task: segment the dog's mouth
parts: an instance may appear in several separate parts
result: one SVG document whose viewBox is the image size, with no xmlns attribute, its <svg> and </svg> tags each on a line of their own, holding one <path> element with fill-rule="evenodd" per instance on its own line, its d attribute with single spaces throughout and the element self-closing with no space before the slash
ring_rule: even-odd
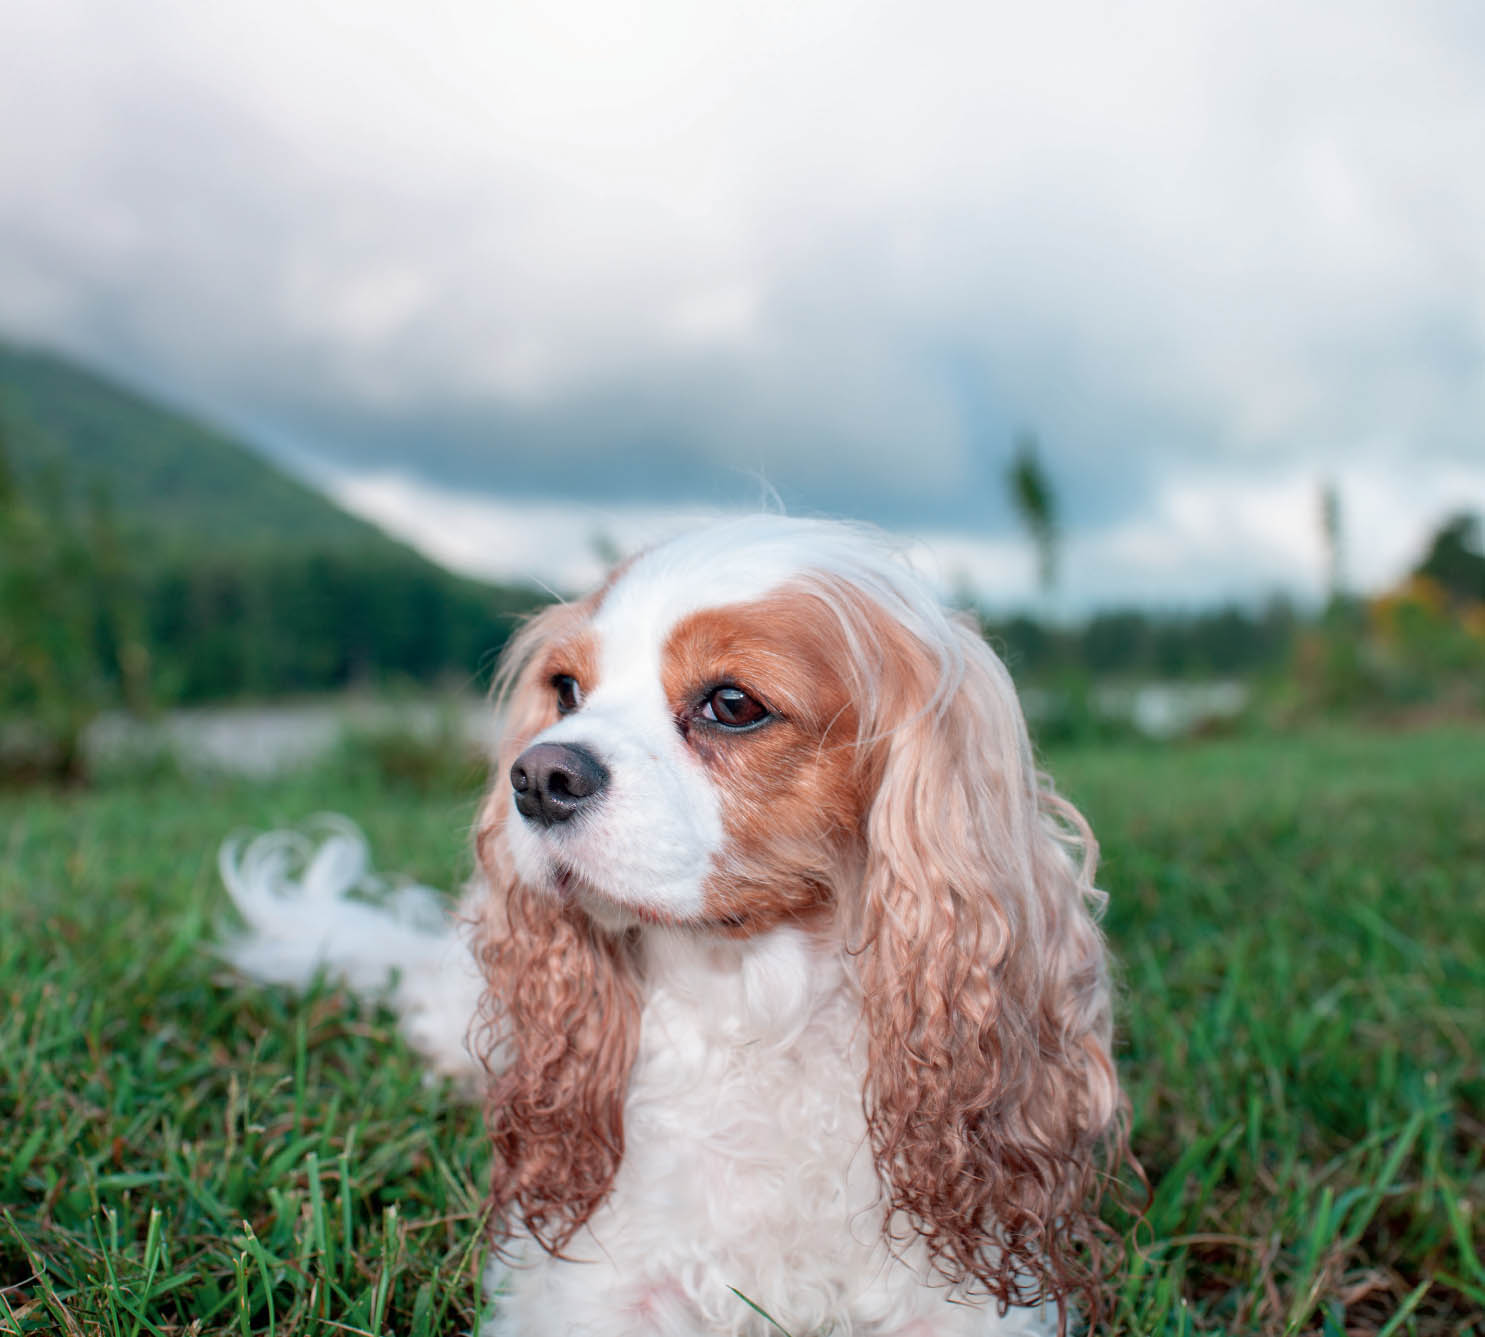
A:
<svg viewBox="0 0 1485 1337">
<path fill-rule="evenodd" d="M 574 905 L 586 913 L 602 927 L 615 930 L 630 927 L 636 922 L 653 922 L 642 908 L 631 905 L 596 885 L 571 865 L 559 860 L 553 860 L 551 867 L 551 889 L 563 903 Z"/>
<path fill-rule="evenodd" d="M 551 865 L 550 889 L 562 902 L 577 907 L 601 928 L 616 933 L 642 926 L 707 930 L 731 937 L 748 935 L 752 927 L 746 914 L 732 913 L 706 918 L 679 916 L 651 906 L 633 903 L 599 887 L 570 865 L 554 859 Z"/>
<path fill-rule="evenodd" d="M 559 860 L 552 860 L 550 887 L 559 899 L 580 909 L 601 927 L 613 931 L 621 931 L 641 925 L 677 927 L 687 923 L 684 919 L 647 905 L 633 903 L 599 886 L 571 865 Z"/>
<path fill-rule="evenodd" d="M 624 904 L 621 900 L 598 886 L 570 864 L 559 860 L 553 860 L 551 866 L 551 888 L 560 899 L 581 904 L 594 900 L 617 906 Z"/>
</svg>

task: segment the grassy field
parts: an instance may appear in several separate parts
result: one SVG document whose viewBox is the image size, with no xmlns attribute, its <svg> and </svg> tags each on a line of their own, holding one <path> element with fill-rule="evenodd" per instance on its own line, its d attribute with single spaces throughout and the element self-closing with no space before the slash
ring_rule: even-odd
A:
<svg viewBox="0 0 1485 1337">
<path fill-rule="evenodd" d="M 1113 1332 L 1485 1334 L 1485 1267 L 1477 1256 L 1485 1181 L 1485 730 L 1457 728 L 1392 736 L 1332 734 L 1067 753 L 1049 762 L 1104 841 L 1103 883 L 1113 894 L 1107 925 L 1124 977 L 1121 1063 L 1136 1106 L 1134 1138 L 1155 1194 L 1133 1236 Z M 425 1083 L 385 1017 L 328 992 L 302 1001 L 232 984 L 204 950 L 224 910 L 213 861 L 220 838 L 237 828 L 295 824 L 325 808 L 347 813 L 370 831 L 380 864 L 446 887 L 466 873 L 472 790 L 435 774 L 401 786 L 344 762 L 268 784 L 159 777 L 74 793 L 0 797 L 0 1332 L 455 1333 L 477 1321 L 483 1160 L 478 1115 Z"/>
</svg>

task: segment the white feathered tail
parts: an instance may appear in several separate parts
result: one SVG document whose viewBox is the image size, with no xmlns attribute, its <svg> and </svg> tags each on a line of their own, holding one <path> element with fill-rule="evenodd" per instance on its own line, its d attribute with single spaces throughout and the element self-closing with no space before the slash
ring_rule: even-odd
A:
<svg viewBox="0 0 1485 1337">
<path fill-rule="evenodd" d="M 241 972 L 260 981 L 304 990 L 319 976 L 341 983 L 363 998 L 384 1000 L 399 1013 L 401 1032 L 438 1073 L 476 1081 L 483 1070 L 467 1048 L 467 1035 L 481 995 L 481 976 L 470 949 L 467 925 L 456 917 L 446 899 L 426 886 L 392 884 L 373 873 L 365 838 L 347 818 L 328 815 L 316 819 L 316 835 L 284 830 L 225 841 L 218 856 L 220 874 L 247 928 L 227 935 L 217 950 Z"/>
</svg>

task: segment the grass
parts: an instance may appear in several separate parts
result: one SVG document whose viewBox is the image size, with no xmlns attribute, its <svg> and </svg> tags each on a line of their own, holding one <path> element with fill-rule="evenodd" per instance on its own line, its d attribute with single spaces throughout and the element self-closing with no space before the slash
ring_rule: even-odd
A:
<svg viewBox="0 0 1485 1337">
<path fill-rule="evenodd" d="M 1104 840 L 1103 883 L 1113 895 L 1106 924 L 1125 980 L 1120 1062 L 1135 1105 L 1135 1140 L 1155 1193 L 1133 1240 L 1111 1330 L 1123 1333 L 1485 1334 L 1485 1277 L 1476 1222 L 1485 1190 L 1485 731 L 1474 727 L 1390 736 L 1335 734 L 1213 742 L 1160 750 L 1134 745 L 1053 755 L 1050 765 Z M 452 1333 L 478 1322 L 483 1155 L 478 1114 L 426 1083 L 384 1014 L 363 1011 L 332 991 L 301 1000 L 233 984 L 203 950 L 224 907 L 213 860 L 219 838 L 237 828 L 294 824 L 327 807 L 348 813 L 372 832 L 378 861 L 434 885 L 453 886 L 467 870 L 472 793 L 435 773 L 394 784 L 354 752 L 317 771 L 266 783 L 158 776 L 86 791 L 0 797 L 0 1331 L 78 1333 Z"/>
</svg>

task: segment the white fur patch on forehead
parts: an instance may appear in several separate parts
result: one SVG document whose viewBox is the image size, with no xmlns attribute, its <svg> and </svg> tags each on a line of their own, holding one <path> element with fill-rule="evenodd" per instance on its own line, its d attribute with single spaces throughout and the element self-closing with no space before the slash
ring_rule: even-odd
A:
<svg viewBox="0 0 1485 1337">
<path fill-rule="evenodd" d="M 810 522 L 784 521 L 782 517 L 763 515 L 722 522 L 675 536 L 638 556 L 623 572 L 604 597 L 595 621 L 600 629 L 645 626 L 662 635 L 686 616 L 706 608 L 760 599 L 810 565 L 808 538 Z"/>
<path fill-rule="evenodd" d="M 723 521 L 680 534 L 641 554 L 626 568 L 605 595 L 593 622 L 606 650 L 616 644 L 645 643 L 656 655 L 670 630 L 685 617 L 702 610 L 758 600 L 785 585 L 816 578 L 844 583 L 870 598 L 936 655 L 940 663 L 939 699 L 945 698 L 958 684 L 964 670 L 961 643 L 935 592 L 907 561 L 900 547 L 878 530 L 846 522 L 762 514 Z"/>
<path fill-rule="evenodd" d="M 812 573 L 837 577 L 873 595 L 897 612 L 907 613 L 910 626 L 926 614 L 928 623 L 943 620 L 936 598 L 886 535 L 865 526 L 836 521 L 761 514 L 722 521 L 677 535 L 638 555 L 604 596 L 596 621 L 635 619 L 671 624 L 696 611 L 759 599 L 795 578 Z"/>
</svg>

